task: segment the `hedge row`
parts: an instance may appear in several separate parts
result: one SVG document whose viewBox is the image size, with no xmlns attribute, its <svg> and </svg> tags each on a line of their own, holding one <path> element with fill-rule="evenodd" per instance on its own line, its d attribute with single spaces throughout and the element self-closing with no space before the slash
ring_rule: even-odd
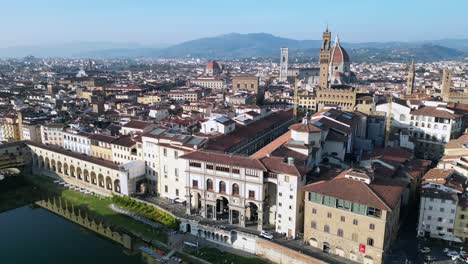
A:
<svg viewBox="0 0 468 264">
<path fill-rule="evenodd" d="M 170 228 L 174 229 L 178 229 L 179 225 L 179 221 L 174 217 L 166 212 L 153 206 L 137 201 L 131 197 L 114 195 L 112 198 L 112 202 L 116 205 L 124 209 L 128 210 L 152 220 L 160 223 Z"/>
</svg>

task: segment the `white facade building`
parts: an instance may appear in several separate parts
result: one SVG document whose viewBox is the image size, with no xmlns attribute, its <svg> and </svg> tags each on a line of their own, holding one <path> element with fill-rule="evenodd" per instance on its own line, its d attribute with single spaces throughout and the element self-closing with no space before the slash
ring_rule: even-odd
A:
<svg viewBox="0 0 468 264">
<path fill-rule="evenodd" d="M 89 137 L 90 133 L 78 132 L 79 133 L 66 131 L 64 132 L 63 133 L 63 147 L 70 150 L 74 152 L 82 153 L 87 155 L 91 155 L 91 145 Z"/>
<path fill-rule="evenodd" d="M 418 227 L 418 236 L 423 237 L 429 237 L 442 239 L 452 241 L 459 241 L 459 239 L 454 236 L 454 227 L 458 198 L 457 193 L 455 190 L 439 184 L 430 184 L 423 186 L 420 203 L 420 209 Z"/>
</svg>

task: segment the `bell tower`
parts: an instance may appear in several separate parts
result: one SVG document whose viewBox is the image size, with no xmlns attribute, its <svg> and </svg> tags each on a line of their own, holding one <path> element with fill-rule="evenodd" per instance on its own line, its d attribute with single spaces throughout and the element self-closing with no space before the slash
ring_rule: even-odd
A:
<svg viewBox="0 0 468 264">
<path fill-rule="evenodd" d="M 322 41 L 319 56 L 320 71 L 319 82 L 320 88 L 328 88 L 329 72 L 329 66 L 331 54 L 331 33 L 328 29 L 328 25 L 324 33 L 323 31 L 322 37 Z"/>
<path fill-rule="evenodd" d="M 450 98 L 451 77 L 451 72 L 449 69 L 445 68 L 443 70 L 443 74 L 441 88 L 441 96 L 443 101 L 448 102 L 449 102 Z"/>
<path fill-rule="evenodd" d="M 282 47 L 281 49 L 281 53 L 280 70 L 280 76 L 279 80 L 283 82 L 287 80 L 288 70 L 288 48 L 286 47 Z"/>
<path fill-rule="evenodd" d="M 414 62 L 413 60 L 411 64 L 410 64 L 407 81 L 406 91 L 406 95 L 412 95 L 414 91 L 414 87 L 415 69 Z"/>
</svg>

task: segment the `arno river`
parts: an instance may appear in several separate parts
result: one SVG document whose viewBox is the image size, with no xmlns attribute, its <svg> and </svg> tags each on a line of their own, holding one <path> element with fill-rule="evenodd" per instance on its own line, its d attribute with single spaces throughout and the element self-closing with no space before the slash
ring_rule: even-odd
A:
<svg viewBox="0 0 468 264">
<path fill-rule="evenodd" d="M 104 263 L 121 264 L 145 263 L 139 253 L 131 255 L 126 254 L 123 248 L 119 245 L 60 217 L 40 207 L 29 205 L 0 213 L 0 263 L 5 264 L 79 264 L 102 264 Z"/>
</svg>

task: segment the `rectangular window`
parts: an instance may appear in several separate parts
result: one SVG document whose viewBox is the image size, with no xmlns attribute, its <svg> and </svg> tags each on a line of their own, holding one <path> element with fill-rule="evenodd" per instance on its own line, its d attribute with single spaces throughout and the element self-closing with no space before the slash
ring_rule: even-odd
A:
<svg viewBox="0 0 468 264">
<path fill-rule="evenodd" d="M 211 164 L 206 164 L 206 169 L 211 170 L 213 170 L 214 166 Z"/>
<path fill-rule="evenodd" d="M 322 203 L 322 195 L 318 194 L 319 193 L 309 192 L 309 201 L 315 202 L 318 203 Z"/>
<path fill-rule="evenodd" d="M 179 168 L 175 168 L 174 171 L 176 177 L 178 177 L 179 176 L 178 169 Z"/>
<path fill-rule="evenodd" d="M 376 208 L 370 207 L 368 207 L 367 214 L 369 216 L 373 216 L 379 218 L 381 217 L 381 210 Z"/>
<path fill-rule="evenodd" d="M 240 174 L 240 170 L 237 168 L 233 168 L 232 171 L 233 174 Z"/>
<path fill-rule="evenodd" d="M 165 185 L 165 190 L 166 194 L 168 191 L 168 187 L 169 186 Z"/>
<path fill-rule="evenodd" d="M 201 163 L 197 162 L 189 162 L 189 166 L 192 167 L 201 168 Z"/>
<path fill-rule="evenodd" d="M 249 193 L 249 199 L 255 199 L 255 191 L 253 191 L 249 190 L 248 195 Z"/>
<path fill-rule="evenodd" d="M 229 167 L 217 166 L 215 167 L 216 171 L 226 172 L 230 172 L 230 171 Z"/>
<path fill-rule="evenodd" d="M 167 157 L 167 150 L 165 147 L 163 150 L 163 156 Z"/>
<path fill-rule="evenodd" d="M 258 172 L 256 170 L 250 169 L 246 169 L 245 172 L 246 176 L 258 177 Z"/>
<path fill-rule="evenodd" d="M 192 180 L 192 188 L 198 188 L 198 181 L 196 180 Z"/>
<path fill-rule="evenodd" d="M 178 159 L 178 151 L 174 151 L 174 155 L 175 159 Z"/>
</svg>

